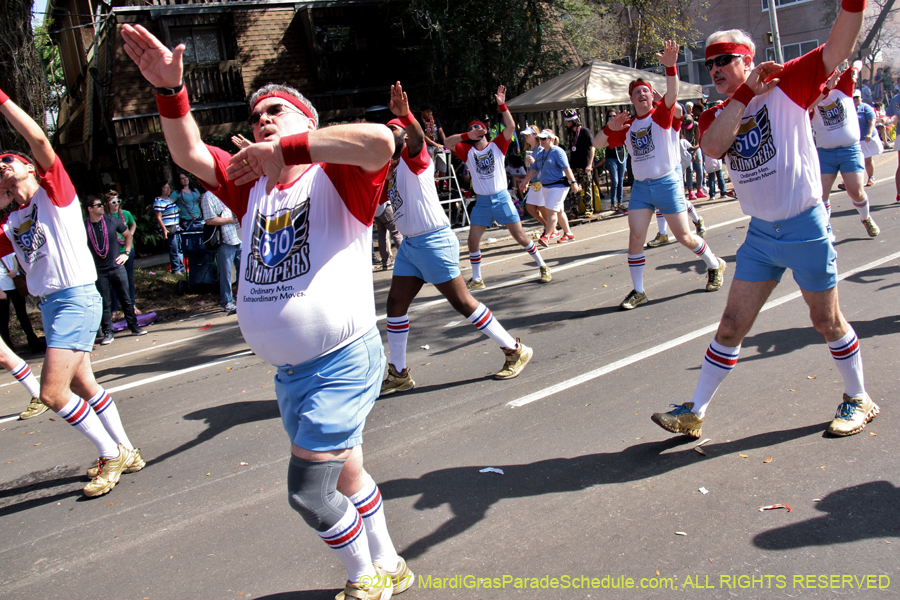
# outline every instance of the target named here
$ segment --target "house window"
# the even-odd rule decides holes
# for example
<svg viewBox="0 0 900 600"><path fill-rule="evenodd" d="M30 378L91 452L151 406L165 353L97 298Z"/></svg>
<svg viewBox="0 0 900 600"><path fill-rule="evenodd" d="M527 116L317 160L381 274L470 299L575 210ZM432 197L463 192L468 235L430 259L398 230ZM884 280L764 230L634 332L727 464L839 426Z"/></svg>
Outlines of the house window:
<svg viewBox="0 0 900 600"><path fill-rule="evenodd" d="M170 32L170 37L173 48L180 44L186 45L183 60L184 64L190 64L220 62L226 60L221 29L214 26L204 27L171 27Z"/></svg>
<svg viewBox="0 0 900 600"><path fill-rule="evenodd" d="M819 44L817 39L793 44L782 45L782 55L785 62L799 57L817 48ZM775 55L774 48L766 48L766 61L775 61Z"/></svg>
<svg viewBox="0 0 900 600"><path fill-rule="evenodd" d="M712 85L712 80L708 71L705 66L705 41L698 41L697 43L689 47L692 64L692 70L697 73L697 78L696 83L705 86Z"/></svg>
<svg viewBox="0 0 900 600"><path fill-rule="evenodd" d="M776 0L776 8L780 8L780 7L803 3L811 1L812 0ZM769 0L761 0L762 6L762 11L767 12L769 8Z"/></svg>

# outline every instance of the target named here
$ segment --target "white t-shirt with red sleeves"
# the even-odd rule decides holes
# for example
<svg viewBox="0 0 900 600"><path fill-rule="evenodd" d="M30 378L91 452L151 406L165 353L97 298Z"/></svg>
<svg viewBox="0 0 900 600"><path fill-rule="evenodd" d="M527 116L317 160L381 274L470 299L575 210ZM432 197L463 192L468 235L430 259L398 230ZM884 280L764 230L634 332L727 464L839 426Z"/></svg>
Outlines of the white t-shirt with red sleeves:
<svg viewBox="0 0 900 600"><path fill-rule="evenodd" d="M408 145L402 150L400 159L386 184L387 194L393 209L395 227L405 237L413 237L449 227L449 222L441 206L434 181L434 165L428 152L427 145L423 145L422 149L416 157L410 158Z"/></svg>
<svg viewBox="0 0 900 600"><path fill-rule="evenodd" d="M778 76L781 80L777 86L764 94L754 97L745 108L737 136L727 152L728 170L744 213L770 222L787 219L802 213L821 201L822 192L818 157L809 124L808 109L821 93L827 78L822 60L822 46L803 56L788 62ZM700 116L700 131L702 136L728 101L722 105L708 109Z"/></svg>
<svg viewBox="0 0 900 600"><path fill-rule="evenodd" d="M635 179L641 181L660 178L674 171L680 160L680 147L678 141L678 131L673 128L673 108L661 102L646 115L639 118L635 117L626 121L625 128L608 136L608 147L616 147L625 144L631 156L632 169Z"/></svg>
<svg viewBox="0 0 900 600"><path fill-rule="evenodd" d="M36 296L46 296L65 289L95 283L97 276L94 261L90 253L84 220L74 187L58 156L53 164L45 173L37 166L41 178L40 186L28 204L11 213L2 225L3 234L0 238L0 257L14 251L19 264L26 274L29 293Z"/></svg>
<svg viewBox="0 0 900 600"><path fill-rule="evenodd" d="M252 350L265 361L277 366L298 365L342 348L371 330L376 324L371 260L372 242L371 226L389 165L377 174L369 174L354 166L322 163L313 165L291 184L277 186L266 194L267 176L240 187L228 181L224 173L231 155L217 148L209 148L215 160L217 186L204 184L242 220L242 246L238 290L239 324L244 338Z"/></svg>
<svg viewBox="0 0 900 600"><path fill-rule="evenodd" d="M491 195L508 189L508 182L505 170L505 154L509 146L510 142L502 133L496 137L482 150L477 150L474 145L462 142L457 145L454 150L455 155L467 165L475 193L479 195Z"/></svg>
<svg viewBox="0 0 900 600"><path fill-rule="evenodd" d="M816 147L826 149L841 148L851 146L860 141L860 132L856 106L852 100L852 96L857 74L857 70L851 68L844 72L839 79L837 84L818 105L813 108L811 123L813 130Z"/></svg>

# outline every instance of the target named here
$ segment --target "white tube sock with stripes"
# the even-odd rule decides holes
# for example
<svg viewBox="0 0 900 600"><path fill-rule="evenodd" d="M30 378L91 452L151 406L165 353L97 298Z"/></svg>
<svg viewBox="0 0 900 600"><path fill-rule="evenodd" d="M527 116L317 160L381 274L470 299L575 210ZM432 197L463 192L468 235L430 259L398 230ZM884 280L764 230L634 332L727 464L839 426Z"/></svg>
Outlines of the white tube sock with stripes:
<svg viewBox="0 0 900 600"><path fill-rule="evenodd" d="M726 347L713 340L709 346L701 368L701 371L692 401L694 405L692 411L703 419L708 404L725 378L734 368L738 359L741 346L733 347Z"/></svg>
<svg viewBox="0 0 900 600"><path fill-rule="evenodd" d="M645 254L642 253L637 255L628 254L627 257L629 270L633 283L633 287L637 292L644 293L643 282L643 275L645 264Z"/></svg>
<svg viewBox="0 0 900 600"><path fill-rule="evenodd" d="M366 473L365 477L366 481L361 490L349 498L362 518L366 533L372 562L388 571L396 571L399 564L399 557L394 546L387 528L382 499L379 488L370 475Z"/></svg>
<svg viewBox="0 0 900 600"><path fill-rule="evenodd" d="M667 221L665 219L662 213L657 209L655 213L659 234L668 235Z"/></svg>
<svg viewBox="0 0 900 600"><path fill-rule="evenodd" d="M352 502L347 502L345 515L331 528L323 532L317 532L321 539L332 548L347 570L348 580L357 584L363 575L375 576L376 572L373 566L366 533L360 514Z"/></svg>
<svg viewBox="0 0 900 600"><path fill-rule="evenodd" d="M846 335L839 340L827 343L844 382L846 395L857 398L865 393L863 367L858 338L851 326Z"/></svg>
<svg viewBox="0 0 900 600"><path fill-rule="evenodd" d="M40 387L38 382L27 363L23 361L21 365L12 370L12 374L26 389L33 398L40 397Z"/></svg>
<svg viewBox="0 0 900 600"><path fill-rule="evenodd" d="M541 267L546 266L537 246L534 241L530 241L528 246L524 250L530 255L540 268Z"/></svg>
<svg viewBox="0 0 900 600"><path fill-rule="evenodd" d="M516 349L516 342L496 319L494 319L491 312L485 305L480 303L476 310L467 319L478 329L498 344L501 348Z"/></svg>
<svg viewBox="0 0 900 600"><path fill-rule="evenodd" d="M119 451L115 442L107 431L97 415L84 400L77 396L73 395L69 402L57 413L71 425L93 442L101 457L112 458L118 457Z"/></svg>
<svg viewBox="0 0 900 600"><path fill-rule="evenodd" d="M130 450L134 448L129 439L125 431L116 405L109 394L101 387L97 393L87 402L97 415L104 427L111 437L117 444L121 444Z"/></svg>
<svg viewBox="0 0 900 600"><path fill-rule="evenodd" d="M475 252L469 252L469 258L472 269L472 279L479 282L482 278L481 271L481 254L479 250Z"/></svg>
<svg viewBox="0 0 900 600"><path fill-rule="evenodd" d="M389 345L390 357L390 362L398 371L402 372L406 367L406 354L409 331L409 321L408 314L398 317L387 317L386 322L387 336Z"/></svg>
<svg viewBox="0 0 900 600"><path fill-rule="evenodd" d="M715 269L719 267L719 261L706 242L701 237L701 243L695 248L691 250L706 263L708 269Z"/></svg>

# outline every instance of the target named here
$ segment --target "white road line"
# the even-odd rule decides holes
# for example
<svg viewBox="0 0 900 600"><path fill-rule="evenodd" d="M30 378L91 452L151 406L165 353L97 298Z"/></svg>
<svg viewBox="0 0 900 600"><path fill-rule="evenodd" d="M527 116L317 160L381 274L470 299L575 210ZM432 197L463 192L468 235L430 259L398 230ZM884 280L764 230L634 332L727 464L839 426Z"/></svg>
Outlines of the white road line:
<svg viewBox="0 0 900 600"><path fill-rule="evenodd" d="M114 393L130 389L144 385L183 375L195 371L213 366L233 360L239 357L253 355L252 351L247 350L213 361L187 368L154 376L119 386L109 388L105 388L107 392ZM8 417L0 418L0 423L4 423L17 420L18 416L14 415Z"/></svg>
<svg viewBox="0 0 900 600"><path fill-rule="evenodd" d="M627 249L612 252L587 259L580 260L563 266L554 267L552 272L557 273L622 255L627 253ZM539 273L532 272L515 278L491 285L483 290L472 291L473 295L491 290L495 290L517 284L528 280L540 278ZM415 304L408 309L408 313L422 310L447 303L445 298L440 298ZM742 217L710 226L707 230L719 227L724 227L750 219L746 215ZM377 315L377 321L386 320L386 314ZM585 239L594 239L611 234L601 234L601 235ZM624 229L611 233L620 233L628 230Z"/></svg>
<svg viewBox="0 0 900 600"><path fill-rule="evenodd" d="M520 407L597 378L614 371L683 344L704 335L714 332L718 328L719 322L710 325L612 363L576 377L507 403L510 407ZM839 276L839 281L887 262L900 258L900 251L849 271ZM768 302L763 306L760 313L800 297L802 293L798 291Z"/></svg>

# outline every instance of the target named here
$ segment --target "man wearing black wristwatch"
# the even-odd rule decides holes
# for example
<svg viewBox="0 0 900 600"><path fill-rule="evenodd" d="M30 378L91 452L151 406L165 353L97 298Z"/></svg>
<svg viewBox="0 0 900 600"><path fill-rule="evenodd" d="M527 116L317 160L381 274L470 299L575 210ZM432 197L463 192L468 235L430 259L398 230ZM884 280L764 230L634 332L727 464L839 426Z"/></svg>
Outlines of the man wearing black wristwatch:
<svg viewBox="0 0 900 600"><path fill-rule="evenodd" d="M111 289L115 290L117 297L121 300L127 326L134 336L146 335L147 331L139 328L128 288L127 274L124 267L132 250L132 234L124 224L105 213L102 201L98 195L89 195L86 200L88 244L97 272L97 288L102 298L103 308L100 329L102 336L101 345L108 345L114 340L111 308L112 302ZM121 234L125 240L124 252L120 253L116 233Z"/></svg>

